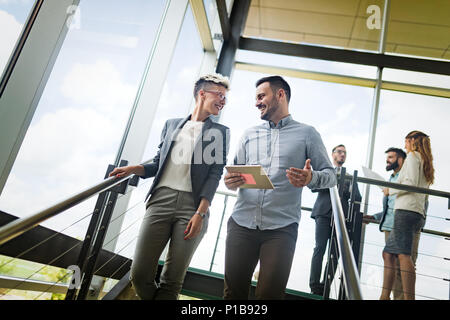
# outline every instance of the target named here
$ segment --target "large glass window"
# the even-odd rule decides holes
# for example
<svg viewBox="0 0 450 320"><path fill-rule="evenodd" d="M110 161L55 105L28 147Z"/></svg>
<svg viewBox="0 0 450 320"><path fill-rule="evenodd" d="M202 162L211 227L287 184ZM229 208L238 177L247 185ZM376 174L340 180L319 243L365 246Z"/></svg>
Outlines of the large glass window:
<svg viewBox="0 0 450 320"><path fill-rule="evenodd" d="M193 106L193 90L194 84L197 79L204 54L202 46L195 24L192 12L190 6L188 6L172 59L168 74L162 91L142 161L147 161L155 156L160 142L161 132L166 120L173 118L183 118L188 115ZM144 199L153 181L153 178L140 180L140 186L133 193L130 198L129 207L124 219L120 236L116 248L117 251L124 249L119 253L132 258L134 251L135 241L139 231L141 220L145 212Z"/></svg>
<svg viewBox="0 0 450 320"><path fill-rule="evenodd" d="M354 64L322 60L289 56L244 50L238 50L237 52L236 61L252 64L270 65L271 66L297 70L301 70L349 76L374 79L376 76L377 67Z"/></svg>
<svg viewBox="0 0 450 320"><path fill-rule="evenodd" d="M125 2L98 0L81 2L50 76L0 199L0 209L17 216L24 216L49 206L102 180L109 164L114 162L115 156L122 137L144 68L155 38L165 6L165 0L156 1L134 0ZM44 223L55 230L61 230L92 212L95 199L90 200ZM63 232L80 238L84 236L89 217Z"/></svg>
<svg viewBox="0 0 450 320"><path fill-rule="evenodd" d="M35 1L33 0L24 0L20 1L0 1L0 30L3 30L0 34L0 76L1 76L13 50L20 35L24 25Z"/></svg>
<svg viewBox="0 0 450 320"><path fill-rule="evenodd" d="M389 81L405 83L423 86L442 88L450 89L450 76L435 74L426 73L392 69L388 68L383 68L383 81Z"/></svg>

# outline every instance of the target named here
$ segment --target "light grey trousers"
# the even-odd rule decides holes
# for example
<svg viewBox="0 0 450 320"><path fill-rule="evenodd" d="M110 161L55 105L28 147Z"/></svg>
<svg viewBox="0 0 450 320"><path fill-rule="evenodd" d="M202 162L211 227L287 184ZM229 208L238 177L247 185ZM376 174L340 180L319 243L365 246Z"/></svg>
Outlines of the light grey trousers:
<svg viewBox="0 0 450 320"><path fill-rule="evenodd" d="M166 187L160 187L153 193L147 205L147 210L142 223L131 269L131 280L137 294L143 300L157 299L162 300L176 300L181 290L185 275L193 255L201 240L206 232L208 226L209 212L204 219L202 229L198 236L193 239L184 240L184 232L190 219L197 210L191 193L174 190ZM170 239L168 251L160 278L159 287L155 281L159 258Z"/></svg>

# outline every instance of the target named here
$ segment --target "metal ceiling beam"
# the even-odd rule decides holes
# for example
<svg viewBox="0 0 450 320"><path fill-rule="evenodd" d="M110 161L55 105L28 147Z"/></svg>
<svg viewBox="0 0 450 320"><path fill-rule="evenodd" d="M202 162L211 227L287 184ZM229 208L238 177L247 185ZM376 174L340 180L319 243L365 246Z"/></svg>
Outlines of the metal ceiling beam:
<svg viewBox="0 0 450 320"><path fill-rule="evenodd" d="M228 41L230 39L231 29L225 0L216 0L217 9L219 17L222 33L223 39L224 41Z"/></svg>
<svg viewBox="0 0 450 320"><path fill-rule="evenodd" d="M238 43L245 26L248 14L250 7L250 0L234 0L233 7L231 12L230 19L231 31L229 40L224 41L219 57L218 63L216 68L216 72L229 77L231 73L234 66L236 52L238 48Z"/></svg>
<svg viewBox="0 0 450 320"><path fill-rule="evenodd" d="M450 62L442 61L390 55L379 53L364 52L352 50L340 49L309 45L258 39L252 38L240 37L238 47L239 49L246 50L269 53L317 59L340 62L374 66L382 68L389 68L412 71L446 75L450 75Z"/></svg>

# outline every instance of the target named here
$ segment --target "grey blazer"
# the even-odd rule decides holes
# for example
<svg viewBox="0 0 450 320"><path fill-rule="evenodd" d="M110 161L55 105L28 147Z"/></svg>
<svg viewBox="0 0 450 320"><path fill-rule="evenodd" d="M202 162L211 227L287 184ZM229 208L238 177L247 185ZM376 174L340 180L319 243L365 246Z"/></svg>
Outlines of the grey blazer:
<svg viewBox="0 0 450 320"><path fill-rule="evenodd" d="M205 198L211 203L214 196L223 172L223 169L226 164L229 147L229 128L223 125L214 122L208 117L204 122L202 129L202 134L196 143L191 161L191 175L192 191L196 207L200 204L201 198ZM164 169L177 136L180 130L191 117L191 114L187 117L167 120L162 131L161 137L161 141L158 147L158 151L152 162L148 164L144 164L145 174L144 178L155 177L151 187L146 197L146 201L154 191L161 178ZM214 161L211 161L211 157L204 159L203 155L205 150L213 155ZM198 154L202 154L201 159L199 159ZM215 140L222 137L222 141ZM213 143L213 146L208 146Z"/></svg>

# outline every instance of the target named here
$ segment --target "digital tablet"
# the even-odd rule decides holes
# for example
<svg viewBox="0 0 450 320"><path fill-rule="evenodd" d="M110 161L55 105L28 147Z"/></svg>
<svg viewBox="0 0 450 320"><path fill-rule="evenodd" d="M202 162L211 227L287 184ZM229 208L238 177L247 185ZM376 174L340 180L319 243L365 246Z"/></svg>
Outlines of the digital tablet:
<svg viewBox="0 0 450 320"><path fill-rule="evenodd" d="M245 184L241 185L240 188L266 189L274 189L273 185L266 173L264 169L261 165L229 165L225 167L229 173L240 173L245 180Z"/></svg>

